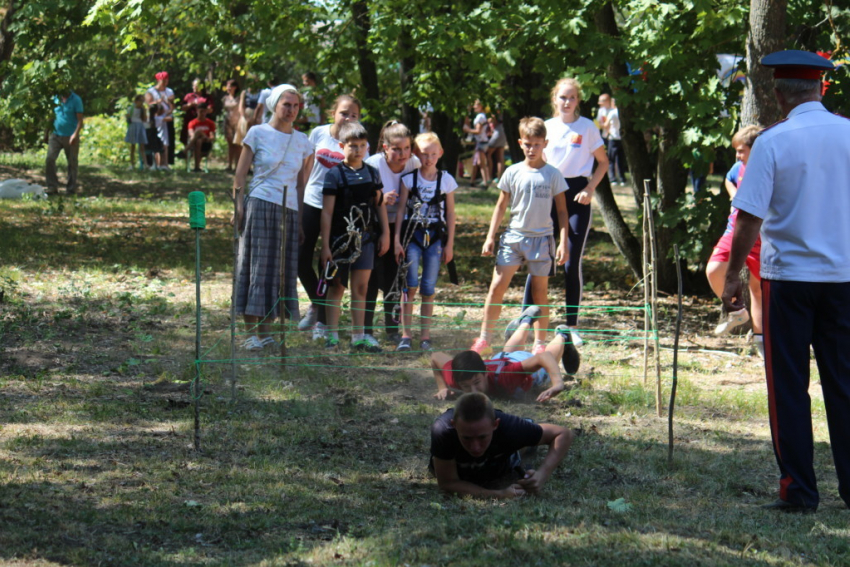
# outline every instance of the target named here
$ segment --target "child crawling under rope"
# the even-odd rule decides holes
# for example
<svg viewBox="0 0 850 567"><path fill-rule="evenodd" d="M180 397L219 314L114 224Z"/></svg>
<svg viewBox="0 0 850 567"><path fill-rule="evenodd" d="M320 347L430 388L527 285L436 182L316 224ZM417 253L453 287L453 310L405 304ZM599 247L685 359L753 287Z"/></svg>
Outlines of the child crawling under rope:
<svg viewBox="0 0 850 567"><path fill-rule="evenodd" d="M535 399L539 402L544 402L558 395L564 388L562 375L558 365L558 360L562 361L565 370L569 375L577 372L580 361L578 353L570 339L568 326L562 325L556 328L555 338L546 345L544 351L535 355L521 348L526 345L528 332L535 319L542 314L538 306L530 306L519 317L509 323L505 333L507 340L501 352L491 359L483 360L477 352L470 350L462 352L453 357L445 352L436 352L431 355L431 364L437 387L436 399L444 400L458 390L464 393L480 392L496 398L523 398L528 390L545 388Z"/></svg>

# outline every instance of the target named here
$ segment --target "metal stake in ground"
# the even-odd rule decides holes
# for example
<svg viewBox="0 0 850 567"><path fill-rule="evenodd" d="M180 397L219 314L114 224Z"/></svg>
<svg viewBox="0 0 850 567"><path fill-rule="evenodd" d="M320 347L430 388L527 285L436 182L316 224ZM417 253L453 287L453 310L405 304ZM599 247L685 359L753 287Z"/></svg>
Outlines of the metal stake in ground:
<svg viewBox="0 0 850 567"><path fill-rule="evenodd" d="M190 227L195 231L196 241L195 275L196 279L196 330L195 353L195 377L192 383L190 392L194 400L194 447L196 451L200 449L200 428L199 424L200 410L200 399L202 394L201 377L201 269L200 261L201 255L201 232L205 227L205 196L203 192L197 191L189 193Z"/></svg>
<svg viewBox="0 0 850 567"><path fill-rule="evenodd" d="M682 299L683 287L681 273L680 259L678 246L674 244L674 250L676 266L678 288L677 286L678 302L677 316L675 330L672 381L669 410L668 415L668 465L672 465L673 449L673 418L677 385L678 353L679 340L682 317Z"/></svg>
<svg viewBox="0 0 850 567"><path fill-rule="evenodd" d="M281 212L281 237L280 260L280 267L279 297L280 307L279 311L280 315L279 319L281 332L280 337L281 341L280 346L281 368L286 366L287 349L286 346L286 326L285 322L286 304L285 282L286 272L287 223L286 220L287 213L287 209L286 205L288 192L288 186L284 185L283 190L283 200Z"/></svg>

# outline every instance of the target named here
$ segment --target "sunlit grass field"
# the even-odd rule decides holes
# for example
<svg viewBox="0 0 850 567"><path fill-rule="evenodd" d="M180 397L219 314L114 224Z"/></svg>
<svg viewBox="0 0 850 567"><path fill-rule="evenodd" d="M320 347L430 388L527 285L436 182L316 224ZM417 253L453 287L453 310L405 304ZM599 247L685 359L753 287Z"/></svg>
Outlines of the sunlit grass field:
<svg viewBox="0 0 850 567"><path fill-rule="evenodd" d="M328 354L303 333L287 328L288 360L238 351L235 365L231 361L229 316L232 257L230 178L215 161L209 174L135 172L84 164L81 170L82 197L0 202L0 524L0 563L15 565L281 565L444 566L513 565L845 565L850 546L846 508L838 497L821 397L814 373L813 398L816 467L823 501L816 516L775 516L757 507L775 498L778 482L769 433L761 363L743 337L717 339L710 334L718 316L716 302L707 297L685 297L672 461L668 461L667 403L670 392L675 298L663 297L659 308L663 413L656 416L654 357L645 382L642 293L596 215L586 255L582 366L560 397L544 405L529 401L500 401L497 406L511 413L571 427L580 435L542 495L504 503L442 496L427 472L430 423L452 403L433 400L434 386L424 353L362 355ZM461 185L457 195L459 223L456 253L462 286L440 279L434 337L437 349L465 349L474 337L493 262L479 255L497 193ZM195 378L195 236L188 226L187 194L195 189L207 193L207 228L202 234L202 347L199 451L193 447L193 401L187 385ZM43 181L40 156L0 154L0 177ZM628 218L636 220L628 187L618 196ZM520 302L519 276L504 303ZM561 278L552 281L552 304L560 304Z"/></svg>

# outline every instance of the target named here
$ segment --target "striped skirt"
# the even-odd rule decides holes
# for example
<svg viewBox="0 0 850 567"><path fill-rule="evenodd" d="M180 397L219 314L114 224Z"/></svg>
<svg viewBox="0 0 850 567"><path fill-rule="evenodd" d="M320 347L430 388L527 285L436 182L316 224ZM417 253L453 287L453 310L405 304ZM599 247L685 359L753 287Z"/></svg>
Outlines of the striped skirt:
<svg viewBox="0 0 850 567"><path fill-rule="evenodd" d="M278 298L280 285L281 206L259 199L248 197L244 208L245 222L238 249L237 272L236 313L242 315L256 316L267 322L279 317L280 311ZM287 247L284 297L279 300L284 303L289 319L300 319L297 292L297 266L299 239L298 212L286 208Z"/></svg>

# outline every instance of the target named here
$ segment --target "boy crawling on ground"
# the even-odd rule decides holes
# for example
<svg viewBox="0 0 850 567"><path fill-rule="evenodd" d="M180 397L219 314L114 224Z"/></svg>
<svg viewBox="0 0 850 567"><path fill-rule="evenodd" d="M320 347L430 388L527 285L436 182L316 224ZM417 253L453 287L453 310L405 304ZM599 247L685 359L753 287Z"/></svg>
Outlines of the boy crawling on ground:
<svg viewBox="0 0 850 567"><path fill-rule="evenodd" d="M547 387L537 397L537 402L544 402L557 395L564 389L563 379L557 361L562 360L566 371L573 375L578 369L578 354L569 337L569 329L563 325L556 329L555 338L546 345L544 351L535 355L522 349L526 344L527 334L533 322L540 314L539 306L531 306L509 324L505 334L507 339L502 351L490 360L483 360L477 352L471 350L462 352L453 357L445 352L436 352L431 355L431 364L437 387L435 398L443 400L454 393L452 389L464 392L481 392L493 397L523 399L527 390Z"/></svg>
<svg viewBox="0 0 850 567"><path fill-rule="evenodd" d="M455 494L494 498L513 498L540 492L556 467L566 455L573 440L573 434L566 428L551 424L536 424L529 420L495 410L489 398L482 393L472 392L461 396L454 407L437 418L431 427L431 467L441 490ZM548 444L548 452L538 468L525 470L520 453L522 449Z"/></svg>

